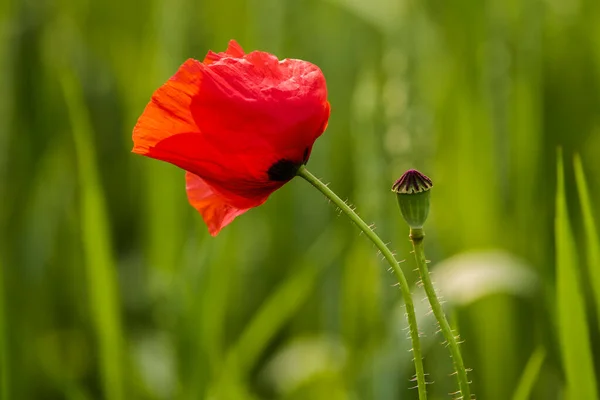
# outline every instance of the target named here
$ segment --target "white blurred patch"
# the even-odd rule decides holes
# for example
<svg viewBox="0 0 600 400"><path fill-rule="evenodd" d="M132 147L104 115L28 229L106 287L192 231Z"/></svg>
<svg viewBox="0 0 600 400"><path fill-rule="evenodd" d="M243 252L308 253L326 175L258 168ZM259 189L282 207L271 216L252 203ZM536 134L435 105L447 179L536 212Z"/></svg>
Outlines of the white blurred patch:
<svg viewBox="0 0 600 400"><path fill-rule="evenodd" d="M325 373L336 373L341 371L346 361L347 355L344 346L338 341L331 338L317 337L296 339L284 348L272 358L263 371L263 378L280 393L289 393L316 376Z"/></svg>
<svg viewBox="0 0 600 400"><path fill-rule="evenodd" d="M503 293L511 295L525 297L533 294L537 288L538 279L534 270L522 260L511 254L500 251L492 251L488 252L466 253L454 256L437 264L432 276L437 291L448 301L457 305L465 305L491 294Z"/></svg>
<svg viewBox="0 0 600 400"><path fill-rule="evenodd" d="M142 379L151 392L155 394L160 398L172 398L174 392L175 378L174 350L167 336L163 334L158 333L154 334L148 334L138 338L133 343L133 357L138 366Z"/></svg>
<svg viewBox="0 0 600 400"><path fill-rule="evenodd" d="M329 0L347 9L348 11L369 22L378 28L389 31L397 28L398 22L404 15L408 6L407 1L401 0L371 0L367 1L363 0Z"/></svg>

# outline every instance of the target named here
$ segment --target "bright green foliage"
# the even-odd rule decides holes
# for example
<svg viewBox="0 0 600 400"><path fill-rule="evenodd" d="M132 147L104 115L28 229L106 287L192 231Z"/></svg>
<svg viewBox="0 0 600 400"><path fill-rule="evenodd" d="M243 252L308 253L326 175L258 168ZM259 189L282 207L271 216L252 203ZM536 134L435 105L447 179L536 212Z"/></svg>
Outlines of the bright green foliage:
<svg viewBox="0 0 600 400"><path fill-rule="evenodd" d="M77 83L68 71L59 71L59 78L64 94L75 145L77 175L80 195L79 202L79 220L81 224L81 238L86 276L88 301L91 317L95 331L95 344L99 350L99 361L104 392L109 399L123 400L123 369L121 318L118 306L119 298L117 294L116 268L114 263L107 224L108 217L103 193L99 185L99 179L96 167L96 158L91 144L92 131L87 110L83 106L82 93Z"/></svg>
<svg viewBox="0 0 600 400"><path fill-rule="evenodd" d="M405 0L152 0L145 2L121 0L1 0L0 7L0 390L3 399L211 399L339 399L416 400L403 308L393 279L371 245L308 185L297 178L275 193L264 205L245 214L212 239L197 213L187 204L183 172L170 165L131 154L131 130L152 93L189 57L202 58L209 48L220 52L233 37L247 50L260 49L317 63L327 78L333 113L327 130L314 146L309 169L350 202L404 260L411 257L407 231L388 188L403 171L417 167L435 181L427 227L427 259L460 333L472 391L480 400L506 400L513 396L532 353L540 346L549 351L531 387L531 400L557 400L591 388L599 375L600 362L585 354L584 339L565 358L565 338L587 336L592 349L600 348L598 325L597 233L600 213L600 2L596 0L466 0L417 2ZM448 399L456 388L451 361L420 297L414 299L422 329L429 399ZM566 192L561 210L569 209L571 232L561 229L557 244L554 237L556 146L564 148ZM476 250L483 275L473 265L460 277L435 272L439 262ZM558 300L575 303L577 311L557 313ZM413 286L417 275L405 266L406 276ZM520 276L533 276L533 284L521 285ZM582 155L573 175L572 163L575 153Z"/></svg>
<svg viewBox="0 0 600 400"><path fill-rule="evenodd" d="M593 215L592 206L592 202L583 169L581 158L577 156L574 160L574 169L583 220L582 221L585 233L585 244L590 283L595 297L596 303L597 321L600 328L600 238L596 226L596 221Z"/></svg>
<svg viewBox="0 0 600 400"><path fill-rule="evenodd" d="M579 260L576 244L576 240L572 230L567 208L562 154L559 153L557 168L555 231L556 249L556 277L557 327L566 377L566 399L570 400L585 399L598 399L598 391L595 376L584 299L584 288L581 282L581 264Z"/></svg>
<svg viewBox="0 0 600 400"><path fill-rule="evenodd" d="M537 347L529 359L521 376L520 382L515 391L513 398L513 400L526 400L530 398L533 389L537 381L545 359L546 359L546 352L543 347Z"/></svg>

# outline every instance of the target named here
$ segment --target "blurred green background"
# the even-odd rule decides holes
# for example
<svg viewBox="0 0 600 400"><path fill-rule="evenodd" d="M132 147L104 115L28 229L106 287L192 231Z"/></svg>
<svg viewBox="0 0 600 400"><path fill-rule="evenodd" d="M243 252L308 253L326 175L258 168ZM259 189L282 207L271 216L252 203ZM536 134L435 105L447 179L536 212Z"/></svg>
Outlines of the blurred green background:
<svg viewBox="0 0 600 400"><path fill-rule="evenodd" d="M308 168L348 200L395 250L411 283L417 281L405 227L390 191L391 184L406 168L419 168L435 181L426 245L433 276L460 336L475 395L481 400L521 398L590 400L600 364L598 246L591 215L600 216L600 5L597 0L149 0L1 0L0 11L0 392L3 399L328 399L417 399L403 307L393 278L371 244L307 183L295 178L262 206L247 213L212 239L199 216L186 202L183 172L170 165L131 154L131 130L154 90L188 57L202 59L208 50L223 51L233 37L248 51L258 49L319 64L327 79L333 113L327 131L317 142ZM414 294L419 311L431 399L450 399L456 388L450 359L417 285ZM567 210L558 202L556 222L567 230L555 230L556 148L563 147ZM587 181L589 207L582 209L573 167L574 154L580 154Z"/></svg>

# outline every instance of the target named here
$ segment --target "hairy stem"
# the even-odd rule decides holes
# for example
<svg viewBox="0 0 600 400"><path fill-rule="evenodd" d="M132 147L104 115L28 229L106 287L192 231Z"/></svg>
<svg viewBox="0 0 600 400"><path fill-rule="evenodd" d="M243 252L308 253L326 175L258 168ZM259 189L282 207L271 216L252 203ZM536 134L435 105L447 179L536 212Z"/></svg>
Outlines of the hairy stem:
<svg viewBox="0 0 600 400"><path fill-rule="evenodd" d="M438 322L442 333L449 347L461 395L458 399L470 400L471 398L468 378L458 343L444 313L434 288L427 266L424 250L424 234L422 229L410 229L410 238L412 242L416 261L422 282L434 315Z"/></svg>
<svg viewBox="0 0 600 400"><path fill-rule="evenodd" d="M387 246L380 238L357 214L354 210L350 207L322 182L308 171L303 165L296 174L306 180L330 200L346 214L381 252L391 267L398 281L406 307L406 313L411 337L419 399L424 400L427 398L425 377L422 360L422 356L419 335L413 301L407 281L403 272L393 254Z"/></svg>

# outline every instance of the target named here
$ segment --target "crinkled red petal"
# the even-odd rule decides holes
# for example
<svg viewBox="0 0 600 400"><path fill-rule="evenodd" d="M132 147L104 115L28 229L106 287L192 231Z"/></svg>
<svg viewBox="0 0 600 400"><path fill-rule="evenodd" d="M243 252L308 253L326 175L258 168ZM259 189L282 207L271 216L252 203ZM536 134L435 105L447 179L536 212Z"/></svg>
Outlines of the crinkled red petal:
<svg viewBox="0 0 600 400"><path fill-rule="evenodd" d="M222 53L216 53L212 51L209 51L204 60L203 63L207 65L219 60L225 57L231 57L242 58L245 54L243 49L235 40L231 40L228 45L228 47L226 51Z"/></svg>
<svg viewBox="0 0 600 400"><path fill-rule="evenodd" d="M246 54L235 41L231 41L226 53L209 53L203 63L195 60L187 60L172 78L156 91L133 131L134 152L172 163L188 171L203 183L188 179L190 202L201 212L211 231L216 232L247 209L262 204L271 193L283 185L284 181L271 179L268 172L270 167L282 160L299 165L307 160L314 142L325 129L330 112L324 76L317 66L304 61L287 59L280 61L273 55L258 51Z"/></svg>
<svg viewBox="0 0 600 400"><path fill-rule="evenodd" d="M252 207L256 207L263 203L266 199L258 200L244 208L239 208L235 206L226 198L217 193L206 181L191 172L186 172L186 189L189 202L200 213L208 228L209 232L212 236L216 236L222 228L232 222L238 216L242 214Z"/></svg>
<svg viewBox="0 0 600 400"><path fill-rule="evenodd" d="M138 120L133 132L134 147L132 151L139 154L147 155L149 150L165 139L180 134L193 132L199 135L200 131L192 114L192 101L198 94L203 74L203 64L196 60L188 59L179 69L176 74L154 93L151 100Z"/></svg>

